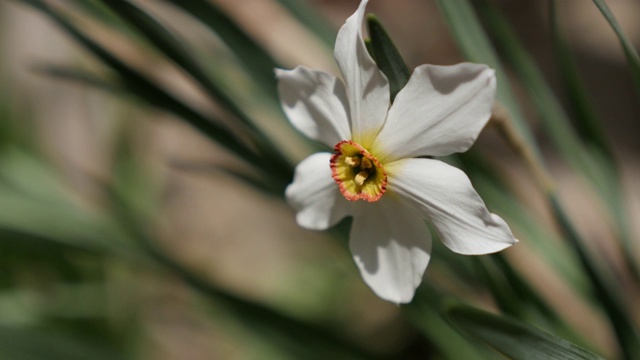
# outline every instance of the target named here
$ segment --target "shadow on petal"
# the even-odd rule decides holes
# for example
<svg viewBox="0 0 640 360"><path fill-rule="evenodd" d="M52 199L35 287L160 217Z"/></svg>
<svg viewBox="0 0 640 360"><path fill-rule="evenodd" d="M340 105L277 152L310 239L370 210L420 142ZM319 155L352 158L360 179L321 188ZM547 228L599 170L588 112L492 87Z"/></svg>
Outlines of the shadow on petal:
<svg viewBox="0 0 640 360"><path fill-rule="evenodd" d="M423 274L430 259L431 245L431 236L422 218L417 215L412 209L404 206L394 198L385 195L380 201L373 203L359 203L356 209L350 236L350 247L357 265L365 282L377 295L386 300L396 303L406 303L412 299L416 288L421 283Z"/></svg>

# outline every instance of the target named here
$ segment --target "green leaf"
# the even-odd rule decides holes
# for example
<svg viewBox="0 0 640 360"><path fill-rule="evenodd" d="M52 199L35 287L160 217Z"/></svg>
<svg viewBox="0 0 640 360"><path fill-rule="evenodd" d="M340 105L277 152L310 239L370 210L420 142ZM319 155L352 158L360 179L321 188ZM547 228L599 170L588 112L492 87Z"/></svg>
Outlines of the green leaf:
<svg viewBox="0 0 640 360"><path fill-rule="evenodd" d="M511 358L521 360L539 360L558 359L571 360L575 359L585 360L604 359L599 356L553 335L511 318L491 314L468 306L459 305L451 308L447 313L452 323L464 333L483 341L503 354Z"/></svg>
<svg viewBox="0 0 640 360"><path fill-rule="evenodd" d="M40 0L16 0L30 5L44 13L57 23L65 32L118 74L120 82L133 93L156 107L162 108L176 114L216 142L250 163L259 165L263 163L255 153L249 149L239 137L224 127L217 124L185 104L159 87L154 82L119 59L87 36L79 29L70 22L61 14Z"/></svg>
<svg viewBox="0 0 640 360"><path fill-rule="evenodd" d="M472 150L459 156L464 170L471 179L475 188L491 210L503 217L518 236L530 245L540 258L564 278L567 284L580 294L585 295L589 287L588 280L580 267L578 258L556 232L548 228L531 209L518 200L518 195L509 190L509 184L503 180L498 169L490 165L482 154ZM523 299L532 300L526 294Z"/></svg>
<svg viewBox="0 0 640 360"><path fill-rule="evenodd" d="M577 132L594 162L600 167L600 171L607 174L611 183L609 186L620 183L619 173L611 146L606 138L604 129L596 114L576 67L569 49L560 32L556 8L556 0L549 2L556 61L559 65L559 74L573 112ZM630 269L636 278L640 278L640 271L633 256L635 243L632 237L630 226L628 221L629 217L625 210L624 197L620 186L613 186L611 196L603 194L604 199L608 204L612 213L612 219L616 226L624 249L623 254Z"/></svg>
<svg viewBox="0 0 640 360"><path fill-rule="evenodd" d="M55 172L40 161L19 150L7 148L0 156L0 228L77 248L128 256L132 254L131 243L108 218L83 209L69 201L69 192Z"/></svg>
<svg viewBox="0 0 640 360"><path fill-rule="evenodd" d="M61 65L49 64L37 64L31 68L37 73L45 75L62 80L65 80L91 86L98 89L116 94L121 93L127 90L121 86L119 86L114 83L101 78L95 74L79 69Z"/></svg>
<svg viewBox="0 0 640 360"><path fill-rule="evenodd" d="M40 360L44 359L53 360L118 360L125 359L125 357L113 350L100 345L89 344L88 342L60 334L59 332L27 329L14 327L0 326L0 360Z"/></svg>
<svg viewBox="0 0 640 360"><path fill-rule="evenodd" d="M367 23L371 40L370 47L373 57L381 71L386 75L389 81L391 99L392 103L397 94L407 83L411 75L411 71L406 65L399 52L386 32L383 26L373 14L367 16Z"/></svg>
<svg viewBox="0 0 640 360"><path fill-rule="evenodd" d="M403 314L430 343L431 342L444 359L485 360L496 358L487 348L482 343L475 341L470 341L464 337L447 321L445 312L443 314L443 298L439 292L434 288L428 285L424 285L417 289L415 298L411 303L402 306Z"/></svg>
<svg viewBox="0 0 640 360"><path fill-rule="evenodd" d="M629 315L629 311L625 308L625 304L621 301L619 292L614 290L612 286L613 282L611 274L603 272L591 258L587 252L582 239L572 225L566 214L562 209L556 194L550 194L548 200L551 205L554 218L556 218L563 233L579 257L581 263L592 284L595 295L602 306L616 334L616 339L625 355L626 359L632 360L640 357L640 334L635 326L633 322L633 317Z"/></svg>
<svg viewBox="0 0 640 360"><path fill-rule="evenodd" d="M197 61L193 54L188 51L183 41L179 39L161 23L141 8L127 0L103 0L103 3L107 5L112 11L120 16L130 26L134 28L138 31L159 50L184 70L197 82L216 100L233 114L247 126L255 130L254 124L232 99L227 96L225 91L212 81L204 69Z"/></svg>
<svg viewBox="0 0 640 360"><path fill-rule="evenodd" d="M261 85L267 95L271 95L275 99L276 80L273 72L274 68L278 67L277 63L265 49L252 38L214 3L206 0L164 0L180 8L199 20L217 34L220 38L235 54L238 60L251 75L254 80Z"/></svg>
<svg viewBox="0 0 640 360"><path fill-rule="evenodd" d="M158 49L183 69L211 95L219 103L228 110L249 129L243 129L248 132L259 152L263 155L263 160L259 163L265 165L266 171L279 181L288 183L291 173L291 167L281 153L248 116L235 100L228 96L226 91L222 85L214 81L179 39L163 25L148 13L141 8L128 1L116 0L104 0L105 4L143 35ZM258 59L248 60L247 70L253 73L252 80L262 81L264 96L275 98L276 81L273 71L276 64L259 46L247 37L243 39L241 30L222 12L216 12L215 6L209 3L199 3L209 12L214 12L219 22L224 20L228 28L215 28L218 32L223 31L230 32L235 36L229 41L238 41L250 47L252 55ZM248 50L243 47L239 48L236 43L226 44L240 57L249 55L241 52ZM180 1L181 5L189 9L199 1ZM279 184L274 187L283 187ZM218 33L224 40L224 36ZM234 27L237 31L233 32Z"/></svg>
<svg viewBox="0 0 640 360"><path fill-rule="evenodd" d="M596 182L600 188L604 188L607 180L598 175L598 170L594 168L577 137L570 126L568 118L552 90L545 81L540 70L517 38L515 32L496 8L485 1L479 1L480 7L492 33L495 37L497 43L527 89L536 108L555 145L569 163L575 166L582 172Z"/></svg>
<svg viewBox="0 0 640 360"><path fill-rule="evenodd" d="M616 20L613 14L604 0L592 0L601 12L615 32L620 42L631 71L632 79L638 94L640 97L640 57L637 51L624 33L624 32Z"/></svg>
<svg viewBox="0 0 640 360"><path fill-rule="evenodd" d="M552 30L555 57L558 68L557 74L561 80L574 114L574 123L579 134L584 141L589 143L598 148L611 158L611 153L610 146L605 136L605 132L596 114L577 69L573 56L561 32L557 14L557 2L553 0L549 2L549 7Z"/></svg>
<svg viewBox="0 0 640 360"><path fill-rule="evenodd" d="M312 31L327 45L331 48L333 48L336 37L336 31L329 25L327 21L318 15L318 10L310 6L310 2L297 0L278 0L279 3L288 10L303 24Z"/></svg>
<svg viewBox="0 0 640 360"><path fill-rule="evenodd" d="M170 164L176 168L184 171L203 174L222 174L228 176L248 185L265 193L273 195L280 196L282 192L280 188L275 188L266 183L261 179L257 178L254 174L250 174L245 171L220 164L208 164L193 162L187 162L177 160L179 161L171 161Z"/></svg>

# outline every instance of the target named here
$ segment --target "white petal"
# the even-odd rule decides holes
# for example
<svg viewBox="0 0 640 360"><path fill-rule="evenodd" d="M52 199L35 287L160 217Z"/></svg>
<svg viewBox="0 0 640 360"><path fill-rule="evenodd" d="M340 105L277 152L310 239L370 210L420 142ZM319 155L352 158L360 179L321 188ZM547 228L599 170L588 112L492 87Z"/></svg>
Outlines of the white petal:
<svg viewBox="0 0 640 360"><path fill-rule="evenodd" d="M398 93L384 126L375 142L376 149L383 155L381 160L386 162L425 155L442 156L457 152L464 152L473 144L490 117L495 98L496 84L494 71L485 65L463 63L451 66L422 65L416 68L406 86Z"/></svg>
<svg viewBox="0 0 640 360"><path fill-rule="evenodd" d="M396 303L405 303L410 302L414 295L416 289L422 281L422 277L430 258L431 246L431 235L422 218L417 215L414 209L404 206L396 199L384 196L376 203L359 203L354 218L350 235L350 248L362 276L367 284L380 298Z"/></svg>
<svg viewBox="0 0 640 360"><path fill-rule="evenodd" d="M278 90L282 106L291 123L300 131L308 137L315 140L320 141L332 147L339 142L351 138L349 115L349 107L344 86L340 80L331 74L320 71L312 70L302 66L298 66L293 70L276 69L276 75L278 79Z"/></svg>
<svg viewBox="0 0 640 360"><path fill-rule="evenodd" d="M441 161L428 159L408 159L392 163L385 167L389 177L388 192L394 192L410 202L426 217L434 224L443 243L452 250L460 254L475 255L497 252L517 242L505 221L496 215L489 212L482 200L472 186L469 179L464 172Z"/></svg>
<svg viewBox="0 0 640 360"><path fill-rule="evenodd" d="M341 194L337 185L331 176L330 161L331 153L316 153L303 160L295 169L294 180L287 188L285 193L288 201L297 211L296 219L299 225L306 228L316 230L324 230L334 225L350 213L351 205Z"/></svg>
<svg viewBox="0 0 640 360"><path fill-rule="evenodd" d="M361 28L367 0L363 0L355 13L347 19L338 34L335 46L334 55L343 75L350 104L352 139L365 147L369 146L384 123L390 103L389 87L387 78L379 69L369 54L362 39Z"/></svg>

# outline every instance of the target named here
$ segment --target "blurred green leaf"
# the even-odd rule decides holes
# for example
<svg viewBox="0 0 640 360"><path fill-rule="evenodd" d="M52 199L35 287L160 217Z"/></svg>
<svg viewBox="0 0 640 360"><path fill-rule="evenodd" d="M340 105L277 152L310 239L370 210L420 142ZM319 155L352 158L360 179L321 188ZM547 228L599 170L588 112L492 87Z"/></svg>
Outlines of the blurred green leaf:
<svg viewBox="0 0 640 360"><path fill-rule="evenodd" d="M336 37L336 33L326 20L325 20L320 16L318 16L318 10L310 6L312 4L308 1L292 0L277 0L281 5L287 9L298 19L300 23L305 25L309 29L313 31L329 48L333 48Z"/></svg>
<svg viewBox="0 0 640 360"><path fill-rule="evenodd" d="M277 187L274 187L255 176L255 174L250 174L244 171L220 164L209 164L190 162L176 161L172 161L171 165L181 170L191 172L203 174L223 174L229 176L266 193L281 197L281 189Z"/></svg>
<svg viewBox="0 0 640 360"><path fill-rule="evenodd" d="M569 287L583 297L589 297L589 282L582 270L577 257L565 243L518 200L516 195L509 191L509 186L500 175L498 171L487 162L482 155L472 150L459 156L460 164L472 180L473 185L490 209L505 219L517 237L531 247L544 262L552 266ZM474 259L479 280L484 281L490 289L497 304L502 311L523 320L551 329L557 334L588 347L589 343L584 340L570 328L529 282L508 260L502 253Z"/></svg>
<svg viewBox="0 0 640 360"><path fill-rule="evenodd" d="M263 163L255 153L249 149L245 143L235 134L191 108L159 87L146 77L122 61L88 37L61 14L40 0L15 0L28 4L41 11L54 21L74 39L118 74L120 82L134 94L155 106L169 111L176 114L216 142L250 163L259 165Z"/></svg>
<svg viewBox="0 0 640 360"><path fill-rule="evenodd" d="M37 291L36 289L16 287L0 292L0 325L31 325L42 324L45 319L85 320L90 319L105 319L108 314L106 300L106 289L102 283L55 283L51 280L46 291Z"/></svg>
<svg viewBox="0 0 640 360"><path fill-rule="evenodd" d="M632 79L637 91L637 93L640 97L640 58L636 49L626 36L624 32L616 20L610 9L604 0L592 0L601 12L616 34L620 42L631 71Z"/></svg>
<svg viewBox="0 0 640 360"><path fill-rule="evenodd" d="M519 360L576 359L604 359L599 356L562 339L511 318L491 314L468 306L458 305L448 310L447 315L452 322L465 333L483 341L508 357Z"/></svg>
<svg viewBox="0 0 640 360"><path fill-rule="evenodd" d="M466 339L453 328L446 318L446 314L442 312L443 306L443 298L439 292L431 286L424 284L417 291L415 298L411 303L402 306L403 314L436 348L443 358L448 359L485 360L496 358L494 354L490 351L481 343L475 341Z"/></svg>
<svg viewBox="0 0 640 360"><path fill-rule="evenodd" d="M0 228L51 240L70 246L96 251L107 251L117 254L129 256L133 255L131 243L109 219L98 213L93 213L87 209L83 209L70 201L69 192L53 170L31 156L19 150L6 150L0 154Z"/></svg>
<svg viewBox="0 0 640 360"><path fill-rule="evenodd" d="M640 335L625 304L620 298L620 292L618 292L611 274L603 271L592 259L587 252L583 241L560 206L558 198L555 194L550 194L548 200L552 208L553 215L557 220L562 231L578 256L582 265L592 284L595 295L607 316L616 334L616 339L625 355L626 359L633 360L640 357Z"/></svg>
<svg viewBox="0 0 640 360"><path fill-rule="evenodd" d="M540 70L517 38L516 33L494 6L485 1L478 1L483 14L496 41L515 70L528 91L542 121L555 145L568 162L592 180L598 189L604 192L602 197L606 200L610 196L611 180L606 170L598 168L596 164L590 160L588 154L571 128L566 114L549 86L545 81Z"/></svg>
<svg viewBox="0 0 640 360"><path fill-rule="evenodd" d="M115 93L121 93L126 91L125 88L114 83L104 79L93 73L63 65L47 64L37 64L31 68L37 73L45 75L62 80L65 80L87 85L105 91Z"/></svg>
<svg viewBox="0 0 640 360"><path fill-rule="evenodd" d="M206 25L221 38L224 43L235 53L239 62L243 64L246 70L250 73L252 78L265 90L265 95L270 96L276 100L276 80L273 72L274 68L278 67L277 63L267 51L249 35L218 7L215 3L204 0L164 0L182 9L196 18Z"/></svg>
<svg viewBox="0 0 640 360"><path fill-rule="evenodd" d="M162 24L147 12L141 8L127 0L103 0L104 4L108 6L112 11L120 16L130 26L137 30L160 51L184 70L210 94L215 99L223 106L236 116L244 124L254 130L256 130L254 124L237 104L227 95L225 91L212 81L204 69L198 62L194 55L188 51L183 40L179 39Z"/></svg>
<svg viewBox="0 0 640 360"><path fill-rule="evenodd" d="M462 166L471 179L474 187L486 203L489 208L504 218L516 234L539 254L540 258L548 264L577 292L583 295L587 294L589 287L589 282L582 270L577 257L559 235L538 219L535 213L528 209L509 188L509 184L503 180L498 170L494 167L490 166L480 153L472 150L459 156L462 161L458 167Z"/></svg>
<svg viewBox="0 0 640 360"><path fill-rule="evenodd" d="M129 37L136 35L126 27L126 24L104 4L102 0L67 0L67 2L71 3L93 19L97 19L109 26L117 29Z"/></svg>
<svg viewBox="0 0 640 360"><path fill-rule="evenodd" d="M69 360L116 360L125 359L125 357L113 350L97 344L91 344L86 341L63 335L58 332L11 327L0 326L0 360Z"/></svg>
<svg viewBox="0 0 640 360"><path fill-rule="evenodd" d="M387 77L389 81L391 101L393 102L397 94L407 83L411 75L411 71L406 65L399 52L393 43L382 25L376 17L370 14L367 18L367 23L371 40L371 51L378 66Z"/></svg>
<svg viewBox="0 0 640 360"><path fill-rule="evenodd" d="M588 96L585 88L576 66L573 56L568 46L561 33L559 19L557 15L557 1L551 0L549 6L554 47L555 58L558 65L558 69L557 73L562 81L563 87L568 97L569 102L573 110L576 128L583 141L587 142L598 148L611 157L611 151L610 146L606 138L604 129L596 114L595 110Z"/></svg>
<svg viewBox="0 0 640 360"><path fill-rule="evenodd" d="M560 32L556 8L556 1L552 0L549 4L556 60L559 65L559 74L573 110L576 128L587 150L591 154L590 158L600 169L599 171L608 173L610 182L609 186L620 183L619 173L611 147L607 140L603 126L597 116L579 75L571 54ZM624 249L623 254L630 269L636 278L640 278L640 271L633 256L635 243L632 238L628 215L625 210L624 196L620 186L615 186L609 199L607 194L603 194L612 214L612 219L615 224Z"/></svg>

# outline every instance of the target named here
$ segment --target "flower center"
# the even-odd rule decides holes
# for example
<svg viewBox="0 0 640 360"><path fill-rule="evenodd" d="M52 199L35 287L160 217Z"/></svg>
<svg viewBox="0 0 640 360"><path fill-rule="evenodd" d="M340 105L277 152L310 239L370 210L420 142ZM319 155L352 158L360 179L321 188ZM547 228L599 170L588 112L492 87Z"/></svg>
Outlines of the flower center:
<svg viewBox="0 0 640 360"><path fill-rule="evenodd" d="M370 202L374 202L380 199L386 190L387 176L381 163L370 153L360 145L352 141L345 140L338 143L335 147L335 152L331 158L332 177L339 186L341 192L347 200L354 201L362 199Z"/></svg>

